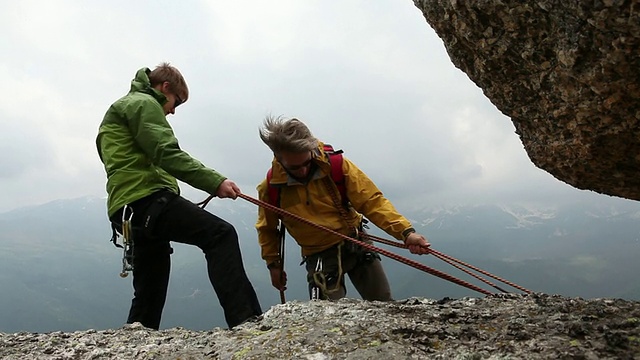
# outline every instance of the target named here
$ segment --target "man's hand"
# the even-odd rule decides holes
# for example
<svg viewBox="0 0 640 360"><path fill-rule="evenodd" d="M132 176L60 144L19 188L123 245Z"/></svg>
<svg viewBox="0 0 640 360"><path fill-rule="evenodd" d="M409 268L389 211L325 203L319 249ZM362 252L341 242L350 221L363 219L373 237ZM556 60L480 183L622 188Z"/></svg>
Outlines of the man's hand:
<svg viewBox="0 0 640 360"><path fill-rule="evenodd" d="M419 255L430 253L429 248L431 244L428 241L423 235L414 232L409 234L405 240L405 244L407 245L409 249L412 254L421 254Z"/></svg>
<svg viewBox="0 0 640 360"><path fill-rule="evenodd" d="M281 291L287 290L286 289L287 277L286 272L279 267L271 267L273 268L269 269L271 278L272 285L277 289Z"/></svg>
<svg viewBox="0 0 640 360"><path fill-rule="evenodd" d="M232 181L226 178L219 186L217 190L215 195L220 198L231 198L235 200L240 193L241 195L241 191L237 185Z"/></svg>

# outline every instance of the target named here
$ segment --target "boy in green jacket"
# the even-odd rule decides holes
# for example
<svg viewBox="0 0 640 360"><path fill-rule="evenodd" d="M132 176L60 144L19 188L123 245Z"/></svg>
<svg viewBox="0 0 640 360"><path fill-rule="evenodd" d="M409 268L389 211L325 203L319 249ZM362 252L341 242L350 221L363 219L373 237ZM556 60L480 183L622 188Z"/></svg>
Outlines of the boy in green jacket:
<svg viewBox="0 0 640 360"><path fill-rule="evenodd" d="M148 328L158 329L167 293L170 269L171 241L194 245L202 250L206 259L209 278L224 311L226 321L230 328L262 313L258 299L243 266L236 230L231 224L181 197L177 179L217 197L235 199L241 192L235 183L216 171L205 166L180 148L166 117L189 98L188 87L180 72L166 62L151 71L147 68L140 69L136 74L128 94L113 103L107 111L100 126L96 142L99 155L107 173L108 215L115 229L121 229L124 220L130 220L133 230L133 278L134 296L126 323L140 322Z"/></svg>

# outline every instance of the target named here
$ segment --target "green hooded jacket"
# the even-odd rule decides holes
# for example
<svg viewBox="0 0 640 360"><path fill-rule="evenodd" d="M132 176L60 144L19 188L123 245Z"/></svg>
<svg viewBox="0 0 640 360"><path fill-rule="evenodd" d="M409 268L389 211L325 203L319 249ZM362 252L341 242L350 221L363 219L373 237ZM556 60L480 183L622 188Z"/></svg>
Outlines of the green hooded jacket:
<svg viewBox="0 0 640 360"><path fill-rule="evenodd" d="M164 94L152 88L148 77L149 69L143 68L137 71L129 93L112 104L106 113L99 129L96 141L99 156L104 165L107 176L106 188L108 195L107 207L109 218L121 207L163 189L167 189L179 195L180 191L176 178L198 189L214 195L219 186L226 178L215 170L208 168L180 148L173 131L166 118L163 107L167 100Z"/></svg>

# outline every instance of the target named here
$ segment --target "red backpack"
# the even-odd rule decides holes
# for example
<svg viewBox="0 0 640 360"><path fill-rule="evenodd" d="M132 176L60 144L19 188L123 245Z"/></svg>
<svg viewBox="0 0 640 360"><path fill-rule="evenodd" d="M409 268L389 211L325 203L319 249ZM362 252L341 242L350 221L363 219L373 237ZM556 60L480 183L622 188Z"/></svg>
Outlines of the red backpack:
<svg viewBox="0 0 640 360"><path fill-rule="evenodd" d="M346 195L346 188L344 180L344 175L342 171L342 167L343 159L342 150L334 150L332 146L328 144L324 144L323 150L328 156L331 167L331 177L338 189L343 205L349 201ZM279 207L280 193L280 188L270 184L272 176L272 168L270 168L267 173L266 177L267 181L269 201L270 204Z"/></svg>

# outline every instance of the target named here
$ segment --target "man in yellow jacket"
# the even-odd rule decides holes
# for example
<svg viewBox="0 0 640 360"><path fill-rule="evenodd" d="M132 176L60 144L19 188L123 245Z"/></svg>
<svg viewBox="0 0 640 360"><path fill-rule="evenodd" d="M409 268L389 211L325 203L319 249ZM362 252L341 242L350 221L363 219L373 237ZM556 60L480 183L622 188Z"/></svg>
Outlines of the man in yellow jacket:
<svg viewBox="0 0 640 360"><path fill-rule="evenodd" d="M348 236L355 236L362 231L363 216L393 237L404 242L413 254L423 254L428 252L429 243L424 236L416 233L410 222L401 215L364 172L346 157L342 157L342 170L347 201L343 201L341 193L332 178L329 156L324 149L324 144L314 137L306 125L299 120L267 117L260 131L261 140L274 152L271 177L260 182L257 188L260 200L270 202L270 187L277 187L279 207L314 223ZM347 275L364 300L392 301L391 291L378 254L330 233L296 220L285 217L282 220L286 229L301 247L306 266L310 297L335 300L347 295L343 275ZM281 261L280 241L278 231L279 216L273 212L260 207L256 226L263 257L267 264L273 286L283 292L286 287L286 278Z"/></svg>

